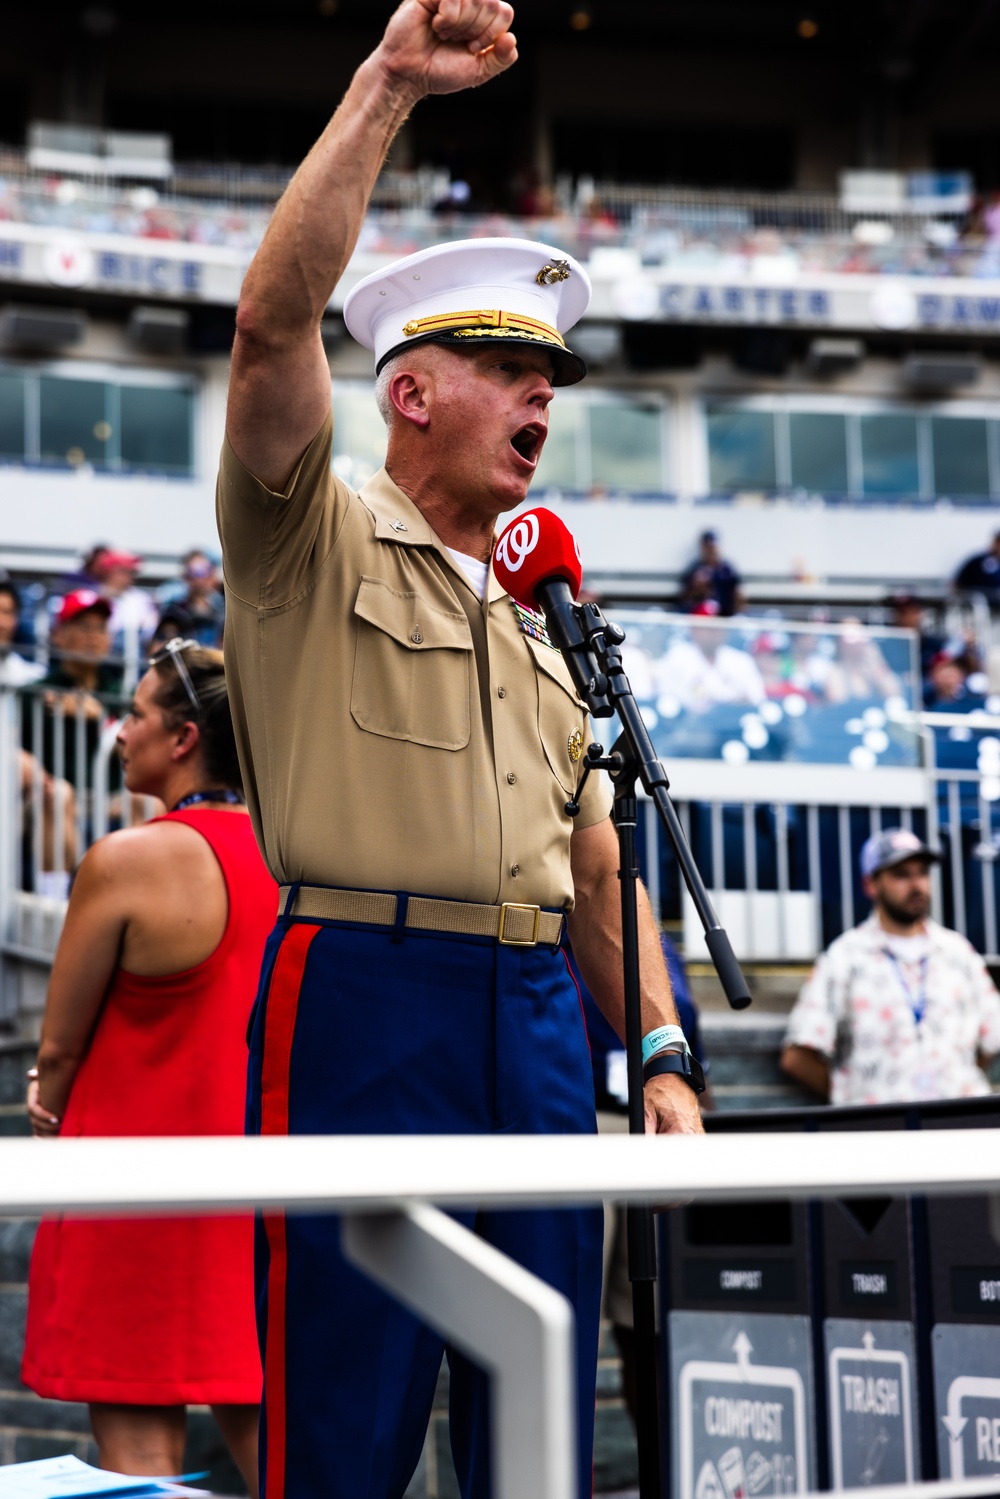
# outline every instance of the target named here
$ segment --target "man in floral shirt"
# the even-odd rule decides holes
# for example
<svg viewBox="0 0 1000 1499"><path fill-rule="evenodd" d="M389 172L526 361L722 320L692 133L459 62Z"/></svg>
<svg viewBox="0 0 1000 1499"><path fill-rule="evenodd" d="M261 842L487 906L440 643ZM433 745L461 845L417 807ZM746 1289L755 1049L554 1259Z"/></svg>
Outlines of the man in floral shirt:
<svg viewBox="0 0 1000 1499"><path fill-rule="evenodd" d="M980 956L965 938L930 921L930 864L941 858L909 831L896 827L870 837L861 850L861 874L874 909L868 919L833 942L816 964L789 1017L781 1063L787 1073L834 1104L866 1104L952 1098L988 1093L991 1087L983 1069L1000 1049L1000 997Z"/></svg>

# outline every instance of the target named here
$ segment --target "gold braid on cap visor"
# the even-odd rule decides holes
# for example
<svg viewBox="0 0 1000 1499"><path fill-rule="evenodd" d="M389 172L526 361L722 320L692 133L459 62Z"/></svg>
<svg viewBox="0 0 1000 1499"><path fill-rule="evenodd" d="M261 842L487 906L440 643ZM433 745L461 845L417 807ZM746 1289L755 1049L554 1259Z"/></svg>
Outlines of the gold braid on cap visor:
<svg viewBox="0 0 1000 1499"><path fill-rule="evenodd" d="M408 337L449 331L459 337L500 336L516 334L566 348L565 341L556 328L542 321L525 316L494 309L482 309L428 316L407 322L401 331Z"/></svg>

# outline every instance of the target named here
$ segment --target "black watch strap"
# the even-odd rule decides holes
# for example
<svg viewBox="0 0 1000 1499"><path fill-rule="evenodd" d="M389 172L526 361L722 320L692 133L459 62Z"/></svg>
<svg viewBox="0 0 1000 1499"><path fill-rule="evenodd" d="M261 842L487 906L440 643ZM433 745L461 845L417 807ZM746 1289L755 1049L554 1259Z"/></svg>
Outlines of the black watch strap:
<svg viewBox="0 0 1000 1499"><path fill-rule="evenodd" d="M696 1094L704 1093L706 1087L704 1073L700 1063L690 1052L667 1051L654 1056L643 1067L643 1084L647 1083L653 1077L668 1073L678 1073Z"/></svg>

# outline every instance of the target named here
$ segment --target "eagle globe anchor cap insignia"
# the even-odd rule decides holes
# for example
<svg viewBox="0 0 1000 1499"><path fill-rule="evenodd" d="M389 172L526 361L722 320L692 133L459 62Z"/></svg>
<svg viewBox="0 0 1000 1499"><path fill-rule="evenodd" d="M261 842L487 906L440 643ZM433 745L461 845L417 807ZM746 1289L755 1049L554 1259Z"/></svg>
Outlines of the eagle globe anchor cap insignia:
<svg viewBox="0 0 1000 1499"><path fill-rule="evenodd" d="M540 285L551 285L568 279L573 272L568 261L564 259L556 259L551 262L545 264L536 275L536 282Z"/></svg>

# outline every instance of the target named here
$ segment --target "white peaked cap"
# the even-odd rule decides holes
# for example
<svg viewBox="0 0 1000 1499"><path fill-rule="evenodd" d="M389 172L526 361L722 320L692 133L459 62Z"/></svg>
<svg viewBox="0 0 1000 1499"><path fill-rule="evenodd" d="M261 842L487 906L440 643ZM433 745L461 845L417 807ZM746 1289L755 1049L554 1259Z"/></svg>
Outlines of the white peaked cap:
<svg viewBox="0 0 1000 1499"><path fill-rule="evenodd" d="M546 346L553 352L556 384L574 384L587 374L583 359L566 348L563 336L580 318L589 304L592 288L587 273L576 260L550 245L512 238L481 238L444 243L401 259L361 280L350 292L344 304L345 324L354 338L375 353L376 373L390 356L422 342L435 341L458 347L478 347L487 340Z"/></svg>

